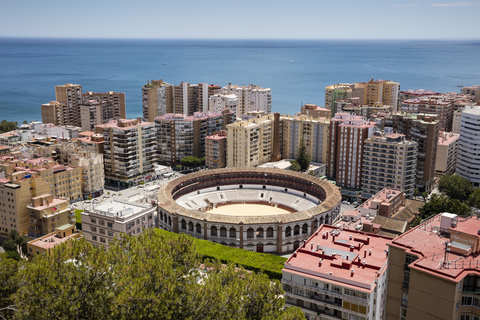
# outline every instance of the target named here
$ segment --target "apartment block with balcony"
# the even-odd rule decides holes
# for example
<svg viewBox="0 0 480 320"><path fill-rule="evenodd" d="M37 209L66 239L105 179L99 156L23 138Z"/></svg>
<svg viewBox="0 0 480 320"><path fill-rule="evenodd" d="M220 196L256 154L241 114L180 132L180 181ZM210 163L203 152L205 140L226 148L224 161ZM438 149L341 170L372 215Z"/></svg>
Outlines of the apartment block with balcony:
<svg viewBox="0 0 480 320"><path fill-rule="evenodd" d="M330 118L331 116L331 112L329 109L318 106L314 104L305 104L305 105L301 107L301 111L300 114L309 116L313 118Z"/></svg>
<svg viewBox="0 0 480 320"><path fill-rule="evenodd" d="M58 126L62 126L64 125L63 120L64 122L63 113L63 107L60 102L56 101L50 101L49 103L43 104L42 103L41 108L42 122L45 124L53 124Z"/></svg>
<svg viewBox="0 0 480 320"><path fill-rule="evenodd" d="M454 106L454 101L451 99L447 99L441 95L433 96L414 99L406 100L401 103L399 110L400 112L411 113L434 114L438 115L437 120L439 123L439 130L450 132L452 129Z"/></svg>
<svg viewBox="0 0 480 320"><path fill-rule="evenodd" d="M121 92L107 91L109 92L95 92L89 91L82 94L82 101L88 101L93 100L106 105L106 107L102 109L102 113L103 123L109 120L124 119L126 118L126 112L125 93Z"/></svg>
<svg viewBox="0 0 480 320"><path fill-rule="evenodd" d="M449 213L440 213L394 239L389 245L389 267L385 319L480 319L480 267L478 259L480 248L480 220L474 216L466 218Z"/></svg>
<svg viewBox="0 0 480 320"><path fill-rule="evenodd" d="M147 82L147 84L142 87L142 95L143 117L144 121L153 122L156 117L165 115L167 111L173 109L173 85L166 82L162 80L152 80Z"/></svg>
<svg viewBox="0 0 480 320"><path fill-rule="evenodd" d="M94 245L101 245L108 248L109 244L121 233L125 233L130 236L136 236L142 233L146 229L155 227L155 207L151 206L115 201L97 205L85 209L81 214L82 222L82 232L86 240Z"/></svg>
<svg viewBox="0 0 480 320"><path fill-rule="evenodd" d="M247 85L249 86L232 85L230 82L229 85L222 88L218 93L221 94L232 94L236 95L238 99L236 115L240 117L250 112L257 111L267 113L271 113L271 106L272 102L271 95L271 88L263 88L259 86L252 84Z"/></svg>
<svg viewBox="0 0 480 320"><path fill-rule="evenodd" d="M226 167L227 163L227 158L226 154L227 148L227 135L226 131L222 130L216 134L205 137L205 165L210 169L222 168Z"/></svg>
<svg viewBox="0 0 480 320"><path fill-rule="evenodd" d="M30 217L30 225L28 229L28 237L37 238L45 235L54 232L56 228L69 224L74 225L75 223L75 213L73 209L70 209L68 200L63 198L55 198L50 194L46 194L31 198L31 203L27 207Z"/></svg>
<svg viewBox="0 0 480 320"><path fill-rule="evenodd" d="M320 118L301 114L303 115L293 116L285 115L280 118L282 131L281 138L282 136L281 142L282 158L287 159L295 159L302 139L310 157L310 161L314 163L327 163L328 132L330 124L329 118Z"/></svg>
<svg viewBox="0 0 480 320"><path fill-rule="evenodd" d="M327 175L335 179L337 186L355 189L360 189L362 185L362 179L364 143L376 130L376 122L366 121L362 116L356 116L346 113L338 113L330 121L328 148Z"/></svg>
<svg viewBox="0 0 480 320"><path fill-rule="evenodd" d="M61 104L62 108L60 114L61 121L62 125L71 125L79 127L81 126L80 110L79 106L82 102L82 86L78 84L67 84L55 86L55 100Z"/></svg>
<svg viewBox="0 0 480 320"><path fill-rule="evenodd" d="M376 194L384 188L395 188L404 191L405 195L409 198L413 197L415 186L415 177L418 145L416 142L407 140L404 134L395 134L387 130L386 132L382 132L378 131L369 138L365 140L363 155L362 192L362 198L368 199Z"/></svg>
<svg viewBox="0 0 480 320"><path fill-rule="evenodd" d="M226 108L227 108L233 111L236 117L240 116L237 113L238 97L234 94L215 94L209 97L209 106L208 111L213 113L220 112Z"/></svg>
<svg viewBox="0 0 480 320"><path fill-rule="evenodd" d="M229 109L225 109L218 113L196 113L192 116L186 116L182 114L168 114L155 118L155 124L157 133L158 155L158 162L166 164L179 164L182 159L189 156L194 156L200 158L205 157L205 138L218 132L225 129L227 124L235 122L235 115L233 111Z"/></svg>
<svg viewBox="0 0 480 320"><path fill-rule="evenodd" d="M438 115L420 114L395 113L390 116L385 118L385 127L392 127L395 132L405 135L407 140L414 141L418 143L417 162L415 185L421 191L431 191L434 184L435 170L435 161L437 152L439 129L439 123L437 119Z"/></svg>
<svg viewBox="0 0 480 320"><path fill-rule="evenodd" d="M478 142L480 138L480 107L466 110L463 111L461 120L460 135L458 142L458 152L456 170L457 174L471 181L474 187L480 187L480 148Z"/></svg>
<svg viewBox="0 0 480 320"><path fill-rule="evenodd" d="M95 126L97 134L102 134L104 138L104 144L103 148L105 175L106 183L116 186L131 186L149 179L154 170L153 164L157 159L157 149L155 124L150 122L144 122L139 119L126 119L112 120L105 124Z"/></svg>
<svg viewBox="0 0 480 320"><path fill-rule="evenodd" d="M444 132L440 131L439 135L435 167L435 175L440 176L451 174L455 172L457 157L458 142L459 138L459 134Z"/></svg>
<svg viewBox="0 0 480 320"><path fill-rule="evenodd" d="M280 140L279 135L275 135L275 127L279 122L279 113L264 115L255 118L234 123L227 126L227 167L251 167L260 165L272 161L272 157L275 153L275 150L279 150Z"/></svg>
<svg viewBox="0 0 480 320"><path fill-rule="evenodd" d="M386 301L386 291L388 248L391 238L352 230L343 229L323 224L287 261L282 272L282 281L287 305L299 307L305 314L306 318L310 320L323 319L355 319L359 320L376 319L383 319L384 308Z"/></svg>

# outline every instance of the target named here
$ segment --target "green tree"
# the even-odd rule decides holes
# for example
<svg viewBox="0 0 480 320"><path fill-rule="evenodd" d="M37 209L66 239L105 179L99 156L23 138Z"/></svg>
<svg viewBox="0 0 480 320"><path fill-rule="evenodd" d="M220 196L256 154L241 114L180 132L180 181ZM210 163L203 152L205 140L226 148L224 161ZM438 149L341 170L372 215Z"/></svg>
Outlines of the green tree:
<svg viewBox="0 0 480 320"><path fill-rule="evenodd" d="M285 304L282 287L279 281L273 281L263 274L252 273L233 265L224 265L217 261L202 261L191 237L184 235L173 237L148 230L135 238L124 234L112 242L108 250L92 246L84 240L72 242L71 247L63 244L53 248L51 256L38 256L30 263L18 269L15 291L12 296L16 319L201 319L304 319L303 313L297 308L284 309Z"/></svg>
<svg viewBox="0 0 480 320"><path fill-rule="evenodd" d="M0 133L3 133L11 131L17 129L18 122L11 122L6 120L2 120L0 124Z"/></svg>
<svg viewBox="0 0 480 320"><path fill-rule="evenodd" d="M426 201L429 195L429 193L425 191L422 193L422 197L424 201Z"/></svg>
<svg viewBox="0 0 480 320"><path fill-rule="evenodd" d="M291 164L290 170L295 171L301 171L301 167L299 163L297 162L299 161L293 160L292 159Z"/></svg>
<svg viewBox="0 0 480 320"><path fill-rule="evenodd" d="M422 220L438 214L443 212L447 212L452 213L463 216L467 216L470 214L471 208L466 204L457 199L451 199L445 196L432 195L431 200L423 205L419 210L419 219Z"/></svg>
<svg viewBox="0 0 480 320"><path fill-rule="evenodd" d="M28 121L26 120L24 120L22 124L28 124Z"/></svg>
<svg viewBox="0 0 480 320"><path fill-rule="evenodd" d="M193 156L189 156L184 158L183 157L180 162L182 166L190 168L194 168L199 167L205 164L205 158L198 158Z"/></svg>
<svg viewBox="0 0 480 320"><path fill-rule="evenodd" d="M469 205L476 208L480 208L480 188L474 188L474 190L470 196L469 199Z"/></svg>
<svg viewBox="0 0 480 320"><path fill-rule="evenodd" d="M23 265L23 261L19 262L13 259L8 258L4 255L0 255L0 319L8 319L13 318L15 307L13 299L13 294L18 290L18 286L19 282L17 276L19 268Z"/></svg>
<svg viewBox="0 0 480 320"><path fill-rule="evenodd" d="M438 185L438 189L448 197L462 201L468 200L473 190L472 184L469 180L459 176L459 175L454 174L443 176L440 180Z"/></svg>
<svg viewBox="0 0 480 320"><path fill-rule="evenodd" d="M308 169L310 165L310 158L304 141L302 137L300 144L297 151L297 156L296 160L299 164L301 168L301 171L304 171Z"/></svg>
<svg viewBox="0 0 480 320"><path fill-rule="evenodd" d="M414 197L418 197L420 194L420 192L418 188L415 188L414 193Z"/></svg>
<svg viewBox="0 0 480 320"><path fill-rule="evenodd" d="M24 235L20 235L17 230L13 229L10 232L9 236L4 241L2 244L3 249L8 253L9 253L9 256L13 258L18 260L18 259L26 254L27 250L27 242L30 240ZM13 254L8 252L14 252L18 254L18 255Z"/></svg>

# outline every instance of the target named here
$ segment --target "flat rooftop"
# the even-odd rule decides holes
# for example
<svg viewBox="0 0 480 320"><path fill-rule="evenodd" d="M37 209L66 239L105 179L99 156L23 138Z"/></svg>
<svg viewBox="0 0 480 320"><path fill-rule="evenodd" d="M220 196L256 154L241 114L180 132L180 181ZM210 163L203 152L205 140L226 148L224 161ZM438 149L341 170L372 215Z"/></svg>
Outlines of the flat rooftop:
<svg viewBox="0 0 480 320"><path fill-rule="evenodd" d="M284 268L286 272L302 275L307 275L312 278L316 278L320 281L325 281L365 292L372 292L376 284L376 280L386 270L388 245L392 238L351 230L347 230L323 224L287 261Z"/></svg>
<svg viewBox="0 0 480 320"><path fill-rule="evenodd" d="M146 210L148 207L132 203L120 202L112 200L111 202L103 203L99 205L93 206L89 209L87 208L84 213L92 213L105 215L111 217L117 217L126 218Z"/></svg>
<svg viewBox="0 0 480 320"><path fill-rule="evenodd" d="M410 264L410 268L415 268L442 278L458 281L463 278L463 273L476 273L480 274L480 252L475 248L480 240L478 233L480 229L480 219L474 216L467 218L457 217L456 226L446 229L441 227L442 214L438 214L425 222L401 235L391 242L391 246L402 248L408 253L414 254L420 258ZM455 246L459 250L464 250L473 249L470 254L455 253ZM445 243L447 242L450 248L445 258Z"/></svg>

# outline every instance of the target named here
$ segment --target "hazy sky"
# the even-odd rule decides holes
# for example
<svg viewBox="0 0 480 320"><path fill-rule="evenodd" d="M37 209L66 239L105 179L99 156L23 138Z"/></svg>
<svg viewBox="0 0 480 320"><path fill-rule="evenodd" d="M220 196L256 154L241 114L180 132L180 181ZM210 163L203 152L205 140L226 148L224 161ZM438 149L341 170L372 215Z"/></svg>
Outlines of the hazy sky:
<svg viewBox="0 0 480 320"><path fill-rule="evenodd" d="M431 0L404 1L396 0L345 0L341 1L311 0L286 1L282 0L204 1L176 0L164 1L136 0L83 0L79 1L57 0L0 0L0 37L49 37L72 38L255 38L318 39L480 39L480 1Z"/></svg>

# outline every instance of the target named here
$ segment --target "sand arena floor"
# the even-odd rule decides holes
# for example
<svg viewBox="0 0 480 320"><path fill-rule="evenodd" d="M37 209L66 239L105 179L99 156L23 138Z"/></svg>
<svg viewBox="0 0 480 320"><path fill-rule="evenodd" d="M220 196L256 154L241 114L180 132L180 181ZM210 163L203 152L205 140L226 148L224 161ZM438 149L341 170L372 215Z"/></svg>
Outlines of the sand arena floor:
<svg viewBox="0 0 480 320"><path fill-rule="evenodd" d="M268 205L252 204L233 204L229 205L226 205L206 211L206 213L227 215L236 216L263 216L272 215L285 214L290 213L289 211L284 209Z"/></svg>

